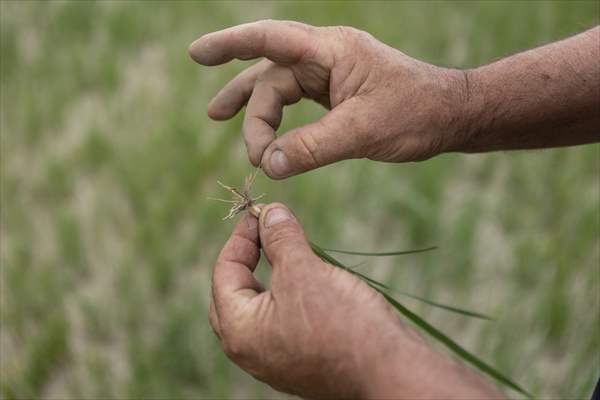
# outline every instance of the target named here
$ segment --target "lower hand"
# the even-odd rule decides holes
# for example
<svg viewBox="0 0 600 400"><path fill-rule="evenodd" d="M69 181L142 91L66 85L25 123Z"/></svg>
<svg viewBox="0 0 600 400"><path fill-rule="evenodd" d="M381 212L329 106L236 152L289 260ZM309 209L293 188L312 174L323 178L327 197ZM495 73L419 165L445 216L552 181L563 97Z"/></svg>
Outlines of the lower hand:
<svg viewBox="0 0 600 400"><path fill-rule="evenodd" d="M239 222L216 262L213 277L213 299L210 312L210 321L228 356L244 370L278 390L310 398L445 398L497 398L502 396L477 375L432 349L413 328L404 324L382 296L354 275L325 263L314 254L296 217L281 203L263 207L259 221L248 214ZM259 242L272 268L271 288L267 290L253 276L260 254Z"/></svg>

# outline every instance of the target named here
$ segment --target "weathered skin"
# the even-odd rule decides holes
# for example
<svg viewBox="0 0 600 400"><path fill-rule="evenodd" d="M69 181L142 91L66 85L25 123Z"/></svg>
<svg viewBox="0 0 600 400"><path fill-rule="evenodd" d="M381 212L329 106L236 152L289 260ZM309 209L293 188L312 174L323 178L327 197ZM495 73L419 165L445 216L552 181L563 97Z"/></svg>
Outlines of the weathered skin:
<svg viewBox="0 0 600 400"><path fill-rule="evenodd" d="M600 141L600 30L599 26L576 36L504 59L473 70L452 70L423 63L381 43L365 32L346 27L318 28L294 22L260 21L205 35L190 45L190 54L199 64L218 65L234 59L266 58L244 71L221 90L209 105L209 117L220 120L231 118L247 103L243 131L251 163L261 166L270 177L279 179L348 158L364 158L392 162L419 161L446 152L468 152L549 147L581 144ZM322 262L312 251L297 220L283 204L271 204L261 211L259 221L249 215L239 223L220 255L214 270L211 323L229 357L245 370L279 390L312 398L394 398L478 399L503 397L500 392L472 371L432 349L411 327L405 325L381 296L353 275ZM321 119L276 137L284 105L295 103L304 97L311 98L331 110ZM253 275L260 252L259 243L273 268L271 289L266 291Z"/></svg>
<svg viewBox="0 0 600 400"><path fill-rule="evenodd" d="M266 58L241 73L225 86L209 104L209 117L220 120L231 118L247 103L243 130L250 160L255 165L261 165L270 177L279 179L344 159L361 158L392 162L419 161L449 151L469 152L573 145L600 140L600 31L598 27L568 39L510 57L492 64L472 70L458 70L437 67L414 59L378 41L366 32L347 27L314 27L300 23L283 21L262 21L238 26L202 36L190 46L190 54L199 64L216 65L235 59ZM275 133L281 121L283 106L297 102L304 97L311 98L331 110L323 118L276 137Z"/></svg>
<svg viewBox="0 0 600 400"><path fill-rule="evenodd" d="M210 321L228 356L250 374L279 390L309 398L409 398L478 399L503 397L499 392L476 374L431 348L412 327L403 324L394 310L381 295L355 276L322 261L313 253L298 221L284 205L276 203L263 207L259 220L247 214L239 223L218 258L213 275L213 300L210 313ZM272 268L271 289L265 290L252 274L260 256L259 242Z"/></svg>

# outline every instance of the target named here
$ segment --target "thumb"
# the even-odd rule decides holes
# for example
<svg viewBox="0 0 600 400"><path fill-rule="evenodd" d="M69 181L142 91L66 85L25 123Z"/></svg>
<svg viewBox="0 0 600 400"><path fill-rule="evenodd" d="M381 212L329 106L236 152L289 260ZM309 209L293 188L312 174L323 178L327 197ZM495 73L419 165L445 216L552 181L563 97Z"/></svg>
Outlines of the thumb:
<svg viewBox="0 0 600 400"><path fill-rule="evenodd" d="M261 165L266 174L274 179L281 179L320 167L337 161L364 156L365 152L362 142L354 107L348 103L343 103L331 111L318 121L295 129L281 136L275 140L267 147L262 156Z"/></svg>
<svg viewBox="0 0 600 400"><path fill-rule="evenodd" d="M269 261L274 268L280 268L286 265L291 265L296 264L307 257L316 257L313 252L302 228L300 224L289 208L280 203L272 203L262 208L259 223L259 230L261 245Z"/></svg>

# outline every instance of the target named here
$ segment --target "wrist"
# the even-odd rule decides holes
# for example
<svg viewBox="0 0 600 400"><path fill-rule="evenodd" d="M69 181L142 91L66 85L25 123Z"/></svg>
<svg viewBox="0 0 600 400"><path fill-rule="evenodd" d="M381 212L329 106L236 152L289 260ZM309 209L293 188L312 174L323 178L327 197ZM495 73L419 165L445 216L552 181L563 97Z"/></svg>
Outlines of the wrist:
<svg viewBox="0 0 600 400"><path fill-rule="evenodd" d="M366 351L368 358L361 369L361 381L359 398L366 399L376 398L381 399L394 399L399 397L415 397L411 395L416 393L415 388L420 385L419 370L427 369L422 366L429 364L423 360L429 358L430 347L413 328L406 326L401 326L396 331L383 338L370 342L374 345Z"/></svg>
<svg viewBox="0 0 600 400"><path fill-rule="evenodd" d="M471 398L484 399L501 399L505 397L497 389L479 375L451 358L433 349L412 327L402 326L394 341L387 346L381 342L372 342L381 346L379 351L370 350L369 354L373 355L370 362L365 367L359 397L365 399L390 399L407 398L411 399L430 398L459 399Z"/></svg>
<svg viewBox="0 0 600 400"><path fill-rule="evenodd" d="M448 126L447 137L445 144L444 152L470 152L477 151L477 139L482 129L481 127L484 120L483 109L482 75L480 69L464 69L462 70L450 70L449 73L453 82L454 93L452 102L450 105L450 114Z"/></svg>

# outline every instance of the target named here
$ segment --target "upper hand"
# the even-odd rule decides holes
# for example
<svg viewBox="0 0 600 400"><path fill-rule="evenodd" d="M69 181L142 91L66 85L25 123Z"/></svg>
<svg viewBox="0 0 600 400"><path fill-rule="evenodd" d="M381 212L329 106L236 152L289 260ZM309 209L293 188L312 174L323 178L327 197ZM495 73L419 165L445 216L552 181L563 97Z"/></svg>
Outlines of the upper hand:
<svg viewBox="0 0 600 400"><path fill-rule="evenodd" d="M314 254L299 223L290 210L281 204L272 204L263 208L259 220L247 215L238 224L217 260L213 276L213 299L210 312L210 321L228 356L242 368L278 390L310 398L445 398L486 398L498 394L477 376L448 358L432 350L413 328L403 324L393 309L380 294L352 274L324 262ZM259 242L272 268L271 288L266 290L253 274L260 255Z"/></svg>
<svg viewBox="0 0 600 400"><path fill-rule="evenodd" d="M265 59L243 71L223 88L209 104L208 113L211 118L221 120L231 118L247 103L243 131L250 161L256 166L260 165L271 178L283 178L344 159L365 157L374 160L396 162L422 160L453 148L463 133L462 107L465 85L464 75L460 71L441 68L412 59L401 52L381 43L365 32L347 27L315 27L296 22L267 20L237 26L202 36L191 45L189 51L192 58L202 65L219 65L235 58L244 60L265 57ZM331 110L320 120L295 129L279 137L274 134L281 122L283 106L297 102L304 97L311 98Z"/></svg>

